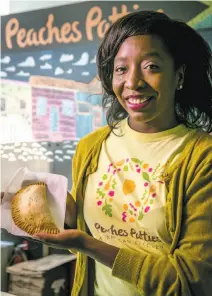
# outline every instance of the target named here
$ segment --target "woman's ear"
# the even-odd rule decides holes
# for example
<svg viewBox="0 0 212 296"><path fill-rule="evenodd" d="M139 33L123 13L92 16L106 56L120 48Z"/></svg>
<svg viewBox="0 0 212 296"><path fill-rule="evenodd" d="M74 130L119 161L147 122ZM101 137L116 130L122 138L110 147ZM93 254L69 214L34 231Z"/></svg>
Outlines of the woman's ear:
<svg viewBox="0 0 212 296"><path fill-rule="evenodd" d="M183 88L185 73L186 67L183 63L183 65L181 65L177 71L177 87L176 85L177 90L181 90Z"/></svg>

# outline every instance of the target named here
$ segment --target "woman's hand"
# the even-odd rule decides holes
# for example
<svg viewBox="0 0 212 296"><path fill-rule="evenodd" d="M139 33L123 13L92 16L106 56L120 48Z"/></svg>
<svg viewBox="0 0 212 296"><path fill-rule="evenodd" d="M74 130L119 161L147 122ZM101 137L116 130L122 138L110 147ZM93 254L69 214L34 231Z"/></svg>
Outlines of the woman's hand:
<svg viewBox="0 0 212 296"><path fill-rule="evenodd" d="M109 245L90 236L84 232L74 229L66 230L60 233L55 235L51 234L39 233L33 236L34 239L39 239L44 243L50 246L55 248L70 249L80 252L109 267L112 268L115 259L119 251L119 248Z"/></svg>
<svg viewBox="0 0 212 296"><path fill-rule="evenodd" d="M82 250L84 245L85 237L88 236L86 233L75 229L70 229L72 230L66 230L57 234L53 234L39 233L34 235L33 238L41 241L45 244L49 245L50 247L62 249L74 249L78 251Z"/></svg>

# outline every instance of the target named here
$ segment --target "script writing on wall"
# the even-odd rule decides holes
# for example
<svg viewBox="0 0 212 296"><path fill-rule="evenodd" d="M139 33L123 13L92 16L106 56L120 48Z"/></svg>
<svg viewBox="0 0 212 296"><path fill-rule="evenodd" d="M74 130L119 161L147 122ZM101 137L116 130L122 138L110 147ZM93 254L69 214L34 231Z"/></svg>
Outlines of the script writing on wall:
<svg viewBox="0 0 212 296"><path fill-rule="evenodd" d="M21 27L20 23L18 19L14 17L10 19L7 23L5 27L5 42L8 49L13 49L15 43L19 48L25 48L33 46L47 45L51 45L55 42L59 44L63 44L78 43L84 38L89 41L93 41L95 37L102 39L110 26L112 24L118 19L123 16L129 13L128 9L126 5L121 5L121 8L119 9L114 5L112 8L111 14L107 17L104 18L102 8L99 6L95 6L89 9L83 24L85 27L83 31L80 30L80 22L76 20L65 22L60 26L56 26L55 16L53 13L49 13L46 21L45 26L43 26L38 29L32 28L28 29ZM135 11L140 7L136 4L132 6ZM161 9L157 11L162 11Z"/></svg>

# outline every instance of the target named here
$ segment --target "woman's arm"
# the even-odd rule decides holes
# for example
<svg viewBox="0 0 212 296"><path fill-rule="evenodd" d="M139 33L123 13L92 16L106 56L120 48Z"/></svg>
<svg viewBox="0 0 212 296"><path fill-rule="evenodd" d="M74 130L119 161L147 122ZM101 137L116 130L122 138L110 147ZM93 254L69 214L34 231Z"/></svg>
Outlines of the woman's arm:
<svg viewBox="0 0 212 296"><path fill-rule="evenodd" d="M201 167L193 174L191 182L186 191L186 197L184 200L181 227L179 240L177 245L171 254L158 256L151 254L146 254L125 249L121 249L117 255L113 266L112 273L114 276L131 283L140 291L146 295L163 296L161 295L172 296L210 296L212 293L212 204L212 162L203 164L203 161Z"/></svg>
<svg viewBox="0 0 212 296"><path fill-rule="evenodd" d="M178 245L171 254L157 255L144 253L123 248L120 249L97 240L78 230L69 230L56 235L49 235L43 234L37 236L46 243L54 244L66 249L73 248L111 268L114 276L130 283L136 287L140 293L150 296L198 296L202 295L207 296L211 296L212 286L212 184L211 180L212 172L212 165L208 164L203 166L193 178L193 182L186 191L187 202L184 206L184 211L180 239Z"/></svg>

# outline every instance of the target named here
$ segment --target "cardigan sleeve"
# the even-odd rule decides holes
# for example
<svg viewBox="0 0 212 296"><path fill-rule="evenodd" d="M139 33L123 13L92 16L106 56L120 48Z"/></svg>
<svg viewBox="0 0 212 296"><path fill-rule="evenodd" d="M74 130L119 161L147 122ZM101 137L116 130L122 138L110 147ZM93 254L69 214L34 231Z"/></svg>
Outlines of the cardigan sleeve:
<svg viewBox="0 0 212 296"><path fill-rule="evenodd" d="M212 164L208 163L201 166L186 191L186 199L183 210L183 214L180 238L176 247L172 254L158 256L130 250L121 248L115 260L112 270L113 275L134 285L143 296L201 296L208 296L212 295Z"/></svg>

